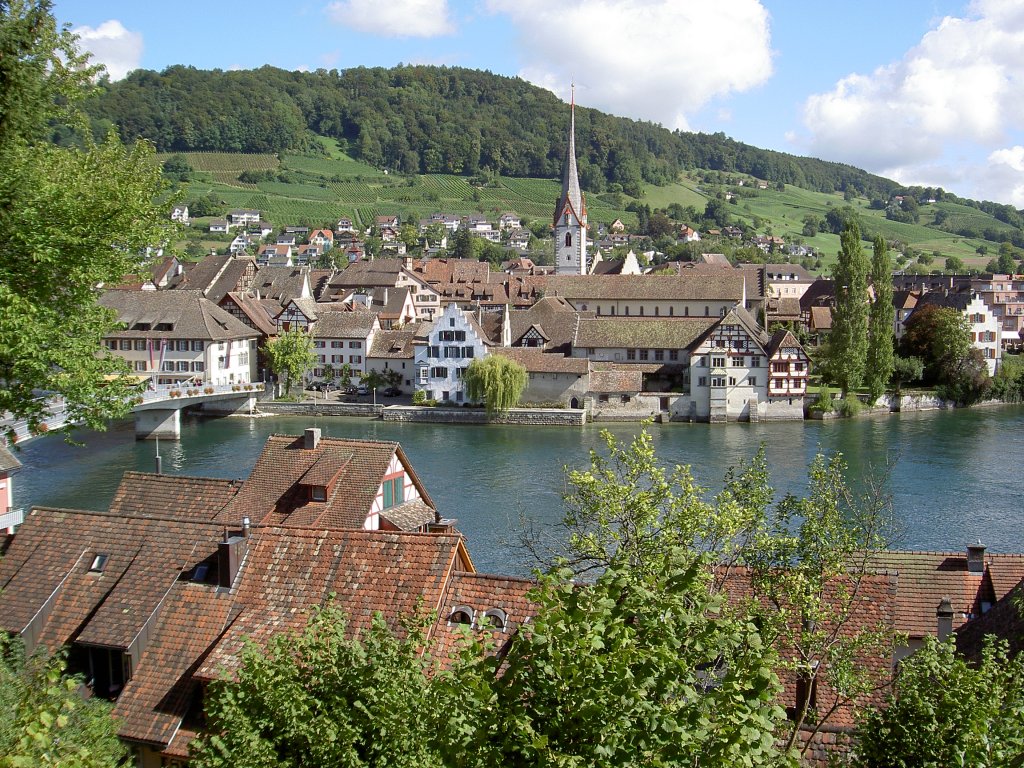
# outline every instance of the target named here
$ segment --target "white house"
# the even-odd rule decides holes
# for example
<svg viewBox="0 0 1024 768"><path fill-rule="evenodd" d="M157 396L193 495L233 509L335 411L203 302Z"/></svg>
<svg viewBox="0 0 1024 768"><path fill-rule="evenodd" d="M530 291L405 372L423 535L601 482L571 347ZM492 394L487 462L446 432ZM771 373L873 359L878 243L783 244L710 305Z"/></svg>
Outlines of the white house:
<svg viewBox="0 0 1024 768"><path fill-rule="evenodd" d="M974 290L952 291L942 289L928 292L918 301L915 311L923 306L932 305L954 309L966 317L970 325L970 334L973 348L980 349L990 376L995 374L1000 364L1002 341L1002 321Z"/></svg>
<svg viewBox="0 0 1024 768"><path fill-rule="evenodd" d="M171 384L197 382L216 384L250 383L253 379L256 363L256 344L259 333L207 299L199 291L183 290L151 291L114 291L103 293L98 302L115 311L122 328L105 336L105 347L113 354L126 360L137 374L146 377L154 384Z"/></svg>
<svg viewBox="0 0 1024 768"><path fill-rule="evenodd" d="M367 358L375 336L381 329L377 316L367 311L329 311L320 313L315 325L314 334L313 351L317 358L313 372L313 378L323 379L325 368L329 363L336 376L342 365L348 365L352 375L357 381L367 370Z"/></svg>
<svg viewBox="0 0 1024 768"><path fill-rule="evenodd" d="M172 210L170 217L172 221L178 222L184 225L188 225L190 221L188 205L175 205Z"/></svg>
<svg viewBox="0 0 1024 768"><path fill-rule="evenodd" d="M459 309L455 303L446 305L433 324L424 324L423 329L417 336L415 346L416 389L426 392L427 399L460 403L467 402L464 378L465 370L473 359L480 359L486 356L491 343L472 313Z"/></svg>

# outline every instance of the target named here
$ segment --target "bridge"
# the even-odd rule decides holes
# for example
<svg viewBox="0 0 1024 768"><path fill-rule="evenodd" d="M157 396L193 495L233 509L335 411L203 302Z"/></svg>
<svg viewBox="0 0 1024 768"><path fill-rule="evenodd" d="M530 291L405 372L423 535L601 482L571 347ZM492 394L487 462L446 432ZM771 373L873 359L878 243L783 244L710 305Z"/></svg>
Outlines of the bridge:
<svg viewBox="0 0 1024 768"><path fill-rule="evenodd" d="M264 391L264 384L260 382L241 384L211 384L205 383L194 386L162 385L151 386L133 399L133 409L136 439L180 439L180 413L186 408L198 406L206 413L217 414L250 413L254 410L257 396ZM43 421L47 431L58 430L68 425L69 417L62 397L52 397L47 400L47 414ZM36 436L31 434L26 420L0 419L0 427L13 427L14 443L23 442Z"/></svg>
<svg viewBox="0 0 1024 768"><path fill-rule="evenodd" d="M171 385L153 385L136 398L133 408L136 439L180 439L180 415L182 410L196 406L201 407L204 413L230 414L237 413L253 413L257 396L264 391L264 384L259 382L240 384L213 384L205 383L193 386Z"/></svg>

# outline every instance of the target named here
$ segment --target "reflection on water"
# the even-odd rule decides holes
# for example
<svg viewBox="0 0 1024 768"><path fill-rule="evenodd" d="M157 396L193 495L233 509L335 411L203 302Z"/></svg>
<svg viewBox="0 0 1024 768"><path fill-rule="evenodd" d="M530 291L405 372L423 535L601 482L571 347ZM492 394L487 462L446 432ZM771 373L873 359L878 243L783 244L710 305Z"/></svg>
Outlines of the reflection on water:
<svg viewBox="0 0 1024 768"><path fill-rule="evenodd" d="M1024 409L1007 407L960 412L942 412L831 422L714 425L696 424L655 425L650 428L658 455L665 463L690 465L698 482L714 493L720 486L725 469L750 459L763 444L777 492L803 492L807 465L817 452L841 452L848 464L850 480L856 485L891 465L890 488L904 535L899 545L911 549L958 550L978 537L995 551L1024 551L1024 536L1020 524L1020 500L1024 495L1024 481L1017 467L1024 452ZM629 441L641 428L637 424L589 425L580 429L386 423L368 419L279 417L184 420L181 442L160 441L164 473L223 478L245 478L269 434L297 434L310 425L320 426L325 435L399 441L443 516L458 518L477 568L488 571L525 572L529 565L512 545L522 514L550 524L560 519L565 467L586 467L590 450L602 450L601 428L605 426L621 441ZM75 434L85 447L68 446L58 437L41 438L24 446L19 456L25 467L15 478L15 504L25 508L34 505L95 509L106 509L124 470L154 471L155 443L135 441L131 424L121 423L104 433Z"/></svg>

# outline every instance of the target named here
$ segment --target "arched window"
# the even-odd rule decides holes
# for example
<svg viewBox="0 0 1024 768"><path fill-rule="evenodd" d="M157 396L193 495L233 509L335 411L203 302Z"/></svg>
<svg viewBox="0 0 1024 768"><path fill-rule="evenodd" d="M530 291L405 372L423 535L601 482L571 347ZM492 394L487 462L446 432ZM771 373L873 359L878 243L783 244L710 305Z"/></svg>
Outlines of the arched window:
<svg viewBox="0 0 1024 768"><path fill-rule="evenodd" d="M485 611L482 621L484 627L502 631L505 631L507 624L507 614L502 608L492 608Z"/></svg>
<svg viewBox="0 0 1024 768"><path fill-rule="evenodd" d="M565 246L567 247L571 247L572 243L572 234L570 233L566 233L565 240Z"/></svg>
<svg viewBox="0 0 1024 768"><path fill-rule="evenodd" d="M449 625L454 624L461 624L471 626L473 625L474 610L466 605L455 606L448 618Z"/></svg>

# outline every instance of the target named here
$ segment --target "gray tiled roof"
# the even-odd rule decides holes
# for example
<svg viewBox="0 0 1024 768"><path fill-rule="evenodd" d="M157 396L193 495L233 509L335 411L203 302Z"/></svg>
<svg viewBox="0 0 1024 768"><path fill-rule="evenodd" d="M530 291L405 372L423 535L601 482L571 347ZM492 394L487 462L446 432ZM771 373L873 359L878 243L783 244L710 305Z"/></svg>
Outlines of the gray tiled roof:
<svg viewBox="0 0 1024 768"><path fill-rule="evenodd" d="M366 312L336 311L321 311L316 325L314 333L317 338L366 338L373 327L376 315Z"/></svg>
<svg viewBox="0 0 1024 768"><path fill-rule="evenodd" d="M261 334L202 296L199 291L109 291L100 296L99 303L115 311L119 321L125 325L124 330L116 331L108 335L120 338L170 338L215 341L234 339L255 338ZM158 324L168 324L172 330L156 330Z"/></svg>
<svg viewBox="0 0 1024 768"><path fill-rule="evenodd" d="M591 318L581 318L573 343L576 348L611 348L686 349L719 322L719 318L632 318L603 316Z"/></svg>

